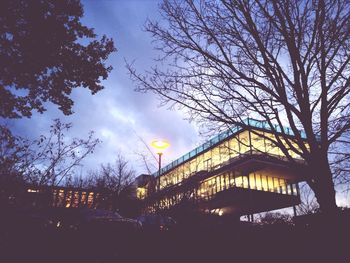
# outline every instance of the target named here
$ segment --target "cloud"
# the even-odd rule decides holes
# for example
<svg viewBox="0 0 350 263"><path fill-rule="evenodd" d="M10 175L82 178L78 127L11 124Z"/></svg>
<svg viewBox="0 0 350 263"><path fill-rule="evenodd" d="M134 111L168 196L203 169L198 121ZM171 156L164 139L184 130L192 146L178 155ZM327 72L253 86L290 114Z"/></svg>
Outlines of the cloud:
<svg viewBox="0 0 350 263"><path fill-rule="evenodd" d="M105 89L92 96L88 89L78 88L71 93L74 101L73 116L64 116L55 105L47 104L47 111L43 114L34 114L31 119L14 120L6 121L15 133L32 138L36 138L41 134L48 132L52 119L59 118L64 122L73 122L73 126L68 137L86 137L90 130L94 130L96 135L102 142L93 154L84 161L84 171L97 168L100 163L113 162L121 152L137 170L137 173L145 173L145 168L137 153L141 152L151 155L140 139L140 136L147 144L156 138L166 138L171 142L171 146L164 156L164 164L177 158L194 148L198 138L194 125L183 120L184 114L179 111L171 111L159 107L159 102L153 94L138 93L134 91L134 86L127 73L124 60L132 61L136 60L138 67L142 72L151 66L157 54L152 48L150 36L141 29L148 17L153 18L158 18L158 1L83 1L85 12L83 23L94 28L98 36L105 34L114 39L118 52L111 55L108 61L114 68L107 80L103 82ZM156 167L154 158L149 158L152 166Z"/></svg>

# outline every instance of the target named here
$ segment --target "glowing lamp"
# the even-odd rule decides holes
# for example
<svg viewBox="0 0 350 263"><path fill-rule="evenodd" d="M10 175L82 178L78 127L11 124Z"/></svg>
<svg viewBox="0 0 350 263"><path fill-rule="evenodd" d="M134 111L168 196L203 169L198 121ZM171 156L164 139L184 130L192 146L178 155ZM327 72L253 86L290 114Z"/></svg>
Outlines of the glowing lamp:
<svg viewBox="0 0 350 263"><path fill-rule="evenodd" d="M158 155L158 165L159 165L158 170L158 174L160 177L161 171L161 157L164 152L164 150L170 146L170 143L168 141L164 140L153 140L151 143L151 145L154 149L155 147L156 152ZM158 186L159 188L160 186L160 180Z"/></svg>
<svg viewBox="0 0 350 263"><path fill-rule="evenodd" d="M168 141L164 140L154 140L151 142L151 146L154 148L155 148L157 154L162 154L166 148L167 148L171 145L170 144Z"/></svg>

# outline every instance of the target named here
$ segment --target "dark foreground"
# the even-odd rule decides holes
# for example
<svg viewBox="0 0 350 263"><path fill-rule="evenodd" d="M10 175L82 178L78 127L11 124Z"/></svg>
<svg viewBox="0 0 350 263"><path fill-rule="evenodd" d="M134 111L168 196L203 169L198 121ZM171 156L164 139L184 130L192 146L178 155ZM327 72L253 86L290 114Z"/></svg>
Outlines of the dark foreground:
<svg viewBox="0 0 350 263"><path fill-rule="evenodd" d="M303 223L298 225L277 224L264 226L243 224L221 224L212 226L184 225L178 225L170 231L140 231L124 233L116 233L109 229L100 229L96 231L89 229L80 230L74 229L43 228L13 219L12 222L1 220L0 251L0 262L8 263L13 262L350 262L350 223L348 216L335 218L326 222L314 222L310 224Z"/></svg>

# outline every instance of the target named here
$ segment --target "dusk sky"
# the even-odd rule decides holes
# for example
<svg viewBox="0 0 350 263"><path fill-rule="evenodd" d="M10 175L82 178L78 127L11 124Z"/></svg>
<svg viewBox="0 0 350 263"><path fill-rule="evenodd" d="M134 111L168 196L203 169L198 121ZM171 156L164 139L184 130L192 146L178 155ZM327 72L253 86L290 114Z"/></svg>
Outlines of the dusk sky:
<svg viewBox="0 0 350 263"><path fill-rule="evenodd" d="M137 175L148 172L138 153L150 154L140 139L141 137L149 146L153 139L162 138L169 140L171 146L162 157L164 165L176 159L202 143L206 139L199 136L199 131L195 123L189 123L182 112L158 106L160 102L156 95L134 92L135 84L130 80L124 61L133 62L136 69L141 73L151 67L157 54L153 47L150 34L143 30L147 18L162 21L158 10L159 0L88 0L82 1L85 12L82 22L87 26L95 29L95 33L100 37L104 34L112 38L118 51L111 55L107 63L114 67L107 80L103 82L105 89L92 96L88 89L79 88L73 91L72 96L75 104L73 108L74 114L67 116L63 115L54 104L47 104L47 111L43 114L34 113L30 119L10 120L5 121L8 126L16 134L31 138L38 138L39 135L47 133L53 119L59 118L64 122L73 122L73 127L68 137L87 137L90 130L95 131L96 137L102 140L95 152L84 160L83 165L79 173L84 175L90 170L98 168L100 164L113 163L119 153L125 157L136 171ZM155 159L149 158L153 173L157 170L157 164ZM348 203L346 195L341 197L339 205Z"/></svg>
<svg viewBox="0 0 350 263"><path fill-rule="evenodd" d="M15 134L35 138L48 131L53 119L59 118L64 122L70 122L74 124L69 137L87 137L88 131L93 130L102 141L95 152L84 161L84 167L79 173L83 174L88 170L98 168L99 164L114 161L118 153L124 155L138 174L145 173L146 169L138 153L150 154L138 136L142 138L148 145L154 138L164 138L170 141L171 146L164 155L163 165L186 153L199 144L200 140L194 124L184 120L184 116L179 112L169 110L165 107L159 108L159 101L155 95L135 92L135 85L130 79L125 66L125 60L130 62L134 61L137 69L142 72L151 66L157 55L153 48L150 35L142 30L147 18L154 19L159 19L158 5L160 1L152 0L117 0L113 1L95 0L89 1L82 1L85 12L82 22L89 27L93 27L100 38L104 34L114 39L115 45L118 50L110 56L108 63L113 66L113 70L110 74L108 79L104 82L105 89L92 96L88 90L80 88L73 91L72 96L75 103L73 108L74 114L70 116L65 116L52 104L47 104L47 111L43 114L34 113L31 119L11 120L6 121L8 126L13 130ZM155 159L149 158L151 162L152 172L156 170L157 164Z"/></svg>

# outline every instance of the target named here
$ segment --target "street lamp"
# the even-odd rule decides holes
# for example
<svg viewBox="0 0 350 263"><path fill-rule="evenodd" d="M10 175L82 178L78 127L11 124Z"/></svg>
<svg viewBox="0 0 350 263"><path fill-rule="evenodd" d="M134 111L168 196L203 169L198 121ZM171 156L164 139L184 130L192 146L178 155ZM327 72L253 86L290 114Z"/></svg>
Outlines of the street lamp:
<svg viewBox="0 0 350 263"><path fill-rule="evenodd" d="M170 146L170 143L168 141L164 140L154 140L151 142L151 146L154 148L155 148L157 154L158 154L159 158L158 162L159 164L159 174L160 176L161 162L161 157L164 152L164 150Z"/></svg>
<svg viewBox="0 0 350 263"><path fill-rule="evenodd" d="M158 165L159 163L158 170L158 176L160 176L161 166L161 158L164 152L164 150L170 146L170 143L168 141L164 140L153 140L151 143L151 145L154 149L155 147L156 152L158 155ZM159 190L160 188L160 177L159 179Z"/></svg>

